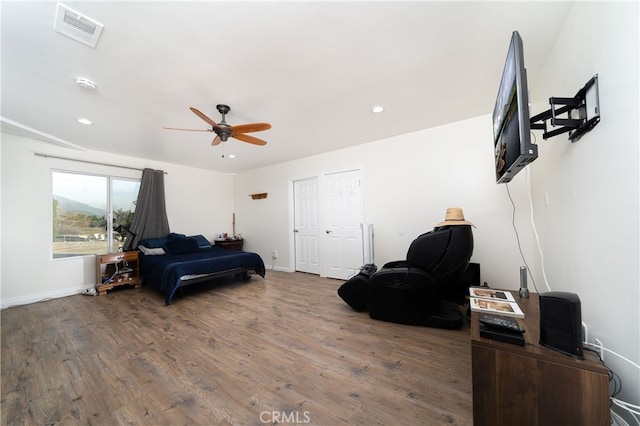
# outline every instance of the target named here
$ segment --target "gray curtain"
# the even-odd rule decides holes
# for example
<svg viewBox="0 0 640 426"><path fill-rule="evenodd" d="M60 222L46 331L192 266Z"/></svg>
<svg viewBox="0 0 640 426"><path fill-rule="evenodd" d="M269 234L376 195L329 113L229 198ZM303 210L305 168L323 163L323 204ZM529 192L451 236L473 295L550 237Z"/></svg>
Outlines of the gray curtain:
<svg viewBox="0 0 640 426"><path fill-rule="evenodd" d="M123 248L125 251L135 249L141 239L149 238L162 237L166 236L169 232L169 225L166 211L164 185L164 172L161 170L155 170L146 168L143 170L140 188L130 230L136 236L130 235Z"/></svg>

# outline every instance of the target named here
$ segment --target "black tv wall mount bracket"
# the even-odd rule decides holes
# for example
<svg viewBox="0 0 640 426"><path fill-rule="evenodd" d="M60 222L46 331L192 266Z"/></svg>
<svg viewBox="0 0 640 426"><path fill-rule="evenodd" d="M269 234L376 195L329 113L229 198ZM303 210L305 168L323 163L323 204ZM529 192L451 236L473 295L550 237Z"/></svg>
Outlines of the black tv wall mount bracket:
<svg viewBox="0 0 640 426"><path fill-rule="evenodd" d="M598 88L598 76L596 73L573 98L557 97L552 97L548 99L551 106L549 110L530 118L530 128L533 130L544 130L543 139L547 139L570 131L569 138L572 142L576 142L586 133L593 129L600 121L599 93ZM551 126L564 126L557 129L549 131L547 129L547 121L550 120ZM560 118L561 114L567 114L566 118Z"/></svg>

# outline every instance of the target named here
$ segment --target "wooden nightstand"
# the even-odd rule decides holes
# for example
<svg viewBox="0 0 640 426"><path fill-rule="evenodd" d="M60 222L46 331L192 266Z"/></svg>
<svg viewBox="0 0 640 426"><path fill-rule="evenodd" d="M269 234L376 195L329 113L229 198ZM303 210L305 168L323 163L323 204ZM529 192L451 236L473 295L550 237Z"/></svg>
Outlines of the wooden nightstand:
<svg viewBox="0 0 640 426"><path fill-rule="evenodd" d="M243 245L243 239L234 239L232 240L215 240L214 243L217 246L231 250L238 251L242 251Z"/></svg>
<svg viewBox="0 0 640 426"><path fill-rule="evenodd" d="M142 282L139 272L139 259L137 251L130 251L126 252L121 252L96 255L97 277L96 289L100 295L106 294L107 291L122 285L131 285L137 288L141 286Z"/></svg>

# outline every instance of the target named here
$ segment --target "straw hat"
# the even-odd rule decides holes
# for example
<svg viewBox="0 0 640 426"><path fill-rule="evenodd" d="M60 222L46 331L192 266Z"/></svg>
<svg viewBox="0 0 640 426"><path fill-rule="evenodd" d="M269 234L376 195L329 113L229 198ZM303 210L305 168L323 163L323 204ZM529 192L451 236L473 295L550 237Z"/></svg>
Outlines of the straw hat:
<svg viewBox="0 0 640 426"><path fill-rule="evenodd" d="M446 209L445 220L437 224L435 227L439 227L455 225L469 225L474 227L476 226L472 223L464 219L463 209L456 207Z"/></svg>

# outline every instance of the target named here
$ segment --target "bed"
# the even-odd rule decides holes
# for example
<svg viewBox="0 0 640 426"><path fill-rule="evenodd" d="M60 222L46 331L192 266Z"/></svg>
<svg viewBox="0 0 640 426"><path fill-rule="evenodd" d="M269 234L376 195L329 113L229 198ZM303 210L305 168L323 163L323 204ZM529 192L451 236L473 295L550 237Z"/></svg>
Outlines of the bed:
<svg viewBox="0 0 640 426"><path fill-rule="evenodd" d="M165 304L169 305L177 290L182 287L199 282L225 276L230 276L241 281L249 278L248 272L252 271L261 276L265 277L265 267L263 261L259 255L251 252L235 251L211 245L203 235L188 236L172 233L166 237L140 240L138 247L140 262L140 272L144 285L148 285L166 295Z"/></svg>

